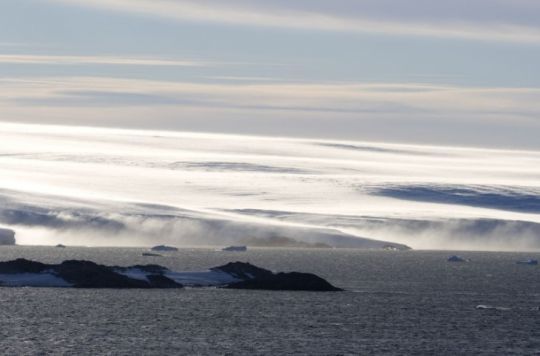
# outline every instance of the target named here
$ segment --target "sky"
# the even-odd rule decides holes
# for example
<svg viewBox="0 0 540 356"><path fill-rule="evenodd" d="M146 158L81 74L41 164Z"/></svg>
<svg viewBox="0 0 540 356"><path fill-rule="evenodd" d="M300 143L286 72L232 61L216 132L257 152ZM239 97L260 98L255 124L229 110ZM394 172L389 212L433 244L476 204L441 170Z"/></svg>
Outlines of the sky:
<svg viewBox="0 0 540 356"><path fill-rule="evenodd" d="M0 122L74 125L185 131L454 145L540 149L540 118L540 3L535 0L456 0L447 2L427 0L298 0L294 1L232 0L0 0Z"/></svg>

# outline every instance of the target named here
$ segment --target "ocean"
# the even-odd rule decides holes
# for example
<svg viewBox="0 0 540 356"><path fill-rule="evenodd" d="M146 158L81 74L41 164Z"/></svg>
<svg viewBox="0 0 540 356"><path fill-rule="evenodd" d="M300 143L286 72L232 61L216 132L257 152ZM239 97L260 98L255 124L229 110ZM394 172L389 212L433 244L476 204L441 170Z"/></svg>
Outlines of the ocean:
<svg viewBox="0 0 540 356"><path fill-rule="evenodd" d="M209 248L185 248L161 257L142 257L143 248L109 248L69 247L65 249L50 247L18 246L0 248L0 261L22 257L45 262L58 262L68 259L84 259L111 265L126 265L156 263L178 271L202 270L232 261L247 261L275 271L298 271L315 273L347 291L334 293L247 291L210 288L174 290L106 290L47 288L0 288L0 352L7 355L338 355L407 355L432 354L445 355L468 354L485 355L540 354L540 267L515 264L520 260L540 257L538 253L422 251L374 251L338 249L251 249L246 252L224 252ZM446 258L457 253L471 261L466 263L449 263ZM478 304L495 308L477 309Z"/></svg>

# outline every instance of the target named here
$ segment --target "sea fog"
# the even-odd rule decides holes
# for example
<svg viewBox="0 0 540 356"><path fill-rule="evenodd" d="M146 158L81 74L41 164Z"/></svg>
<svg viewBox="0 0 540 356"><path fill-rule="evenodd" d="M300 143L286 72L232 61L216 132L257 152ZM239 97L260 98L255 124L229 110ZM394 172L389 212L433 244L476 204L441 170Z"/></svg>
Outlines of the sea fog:
<svg viewBox="0 0 540 356"><path fill-rule="evenodd" d="M304 246L380 248L391 243L407 245L414 249L491 250L521 251L540 250L540 152L311 139L276 138L252 136L16 124L2 123L0 129L0 227L16 230L18 243L45 245L61 243L94 246L147 246L162 243L184 246L228 245L238 243L270 246L280 240Z"/></svg>

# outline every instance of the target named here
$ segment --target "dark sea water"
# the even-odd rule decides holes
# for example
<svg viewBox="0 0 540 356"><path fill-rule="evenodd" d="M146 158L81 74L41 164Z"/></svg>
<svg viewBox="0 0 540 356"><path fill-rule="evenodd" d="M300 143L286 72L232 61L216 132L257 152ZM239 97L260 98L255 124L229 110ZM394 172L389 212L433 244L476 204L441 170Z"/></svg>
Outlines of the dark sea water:
<svg viewBox="0 0 540 356"><path fill-rule="evenodd" d="M387 252L340 250L285 250L257 249L242 253L228 253L205 249L185 249L161 258L140 257L144 249L124 248L95 248L1 247L0 261L23 257L46 262L59 262L66 259L86 259L106 264L127 265L142 263L158 263L175 270L201 270L235 260L247 261L272 270L313 272L348 291L341 293L243 291L212 289L161 290L101 290L34 288L0 288L0 353L10 355L40 354L97 355L351 355L431 355L477 354L482 355L540 354L540 266L515 265L516 260L539 258L539 254L464 252L459 254L472 260L468 263L449 263L445 260L452 252L425 251ZM504 310L481 310L474 308L479 304L508 308Z"/></svg>

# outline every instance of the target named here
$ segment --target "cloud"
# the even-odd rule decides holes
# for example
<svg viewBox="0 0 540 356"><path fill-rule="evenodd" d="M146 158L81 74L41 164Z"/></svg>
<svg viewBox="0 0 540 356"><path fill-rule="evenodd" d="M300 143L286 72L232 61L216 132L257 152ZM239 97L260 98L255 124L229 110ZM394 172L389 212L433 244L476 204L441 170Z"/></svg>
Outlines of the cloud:
<svg viewBox="0 0 540 356"><path fill-rule="evenodd" d="M360 248L380 248L388 243L346 234L332 228L286 223L249 218L234 219L232 214L203 214L193 211L154 204L135 204L127 202L91 201L79 201L68 198L69 203L59 197L4 190L0 190L0 225L12 227L17 233L18 243L36 244L36 234L41 243L52 244L60 241L70 244L126 246L154 245L165 242L176 245L217 245L240 244L245 236L256 239L267 239L280 236L291 236L293 240L311 243L322 243L337 247ZM63 201L61 206L55 206L59 200Z"/></svg>
<svg viewBox="0 0 540 356"><path fill-rule="evenodd" d="M345 231L351 231L384 240L395 241L420 249L481 250L504 251L527 251L540 249L540 223L531 221L509 220L502 218L454 218L450 215L433 218L420 217L399 218L384 216L330 215L285 211L275 211L251 209L234 210L234 212L251 216L271 217L288 222L308 221L313 224L332 221L331 225Z"/></svg>
<svg viewBox="0 0 540 356"><path fill-rule="evenodd" d="M0 41L0 47L6 47L10 48L15 47L28 47L31 45L27 43L15 42L4 42Z"/></svg>
<svg viewBox="0 0 540 356"><path fill-rule="evenodd" d="M539 147L535 133L540 129L540 88L470 87L408 83L339 83L233 82L213 83L181 82L105 77L40 77L36 78L0 78L0 107L3 121L123 127L269 135L282 135L300 137L324 137L433 143L530 147Z"/></svg>
<svg viewBox="0 0 540 356"><path fill-rule="evenodd" d="M423 113L486 113L513 114L531 117L540 113L540 88L513 88L467 87L405 83L225 83L213 84L190 82L176 82L106 77L53 77L34 79L2 79L0 90L4 104L12 105L18 103L45 106L84 106L93 105L116 106L167 105L271 111L278 110L289 111L359 113L363 112L404 114L408 112Z"/></svg>
<svg viewBox="0 0 540 356"><path fill-rule="evenodd" d="M106 65L123 65L146 66L166 66L170 67L185 66L191 67L194 66L204 66L209 64L207 63L186 60L186 61L155 58L116 57L114 56L84 56L62 55L45 55L23 54L0 54L0 64L36 64L59 65L85 65L89 64Z"/></svg>
<svg viewBox="0 0 540 356"><path fill-rule="evenodd" d="M75 5L163 18L180 21L188 21L307 30L335 31L342 32L379 34L398 36L418 36L472 40L513 42L522 43L540 43L540 26L537 21L522 21L521 18L534 18L530 14L540 14L540 7L528 1L494 1L477 0L473 6L469 2L456 6L446 6L420 0L409 1L400 5L395 2L382 1L379 5L372 1L359 2L340 1L327 5L320 1L310 2L302 1L294 2L277 1L270 4L266 1L229 1L225 4L221 1L122 0L48 0L69 5ZM455 11L466 9L470 11Z"/></svg>

